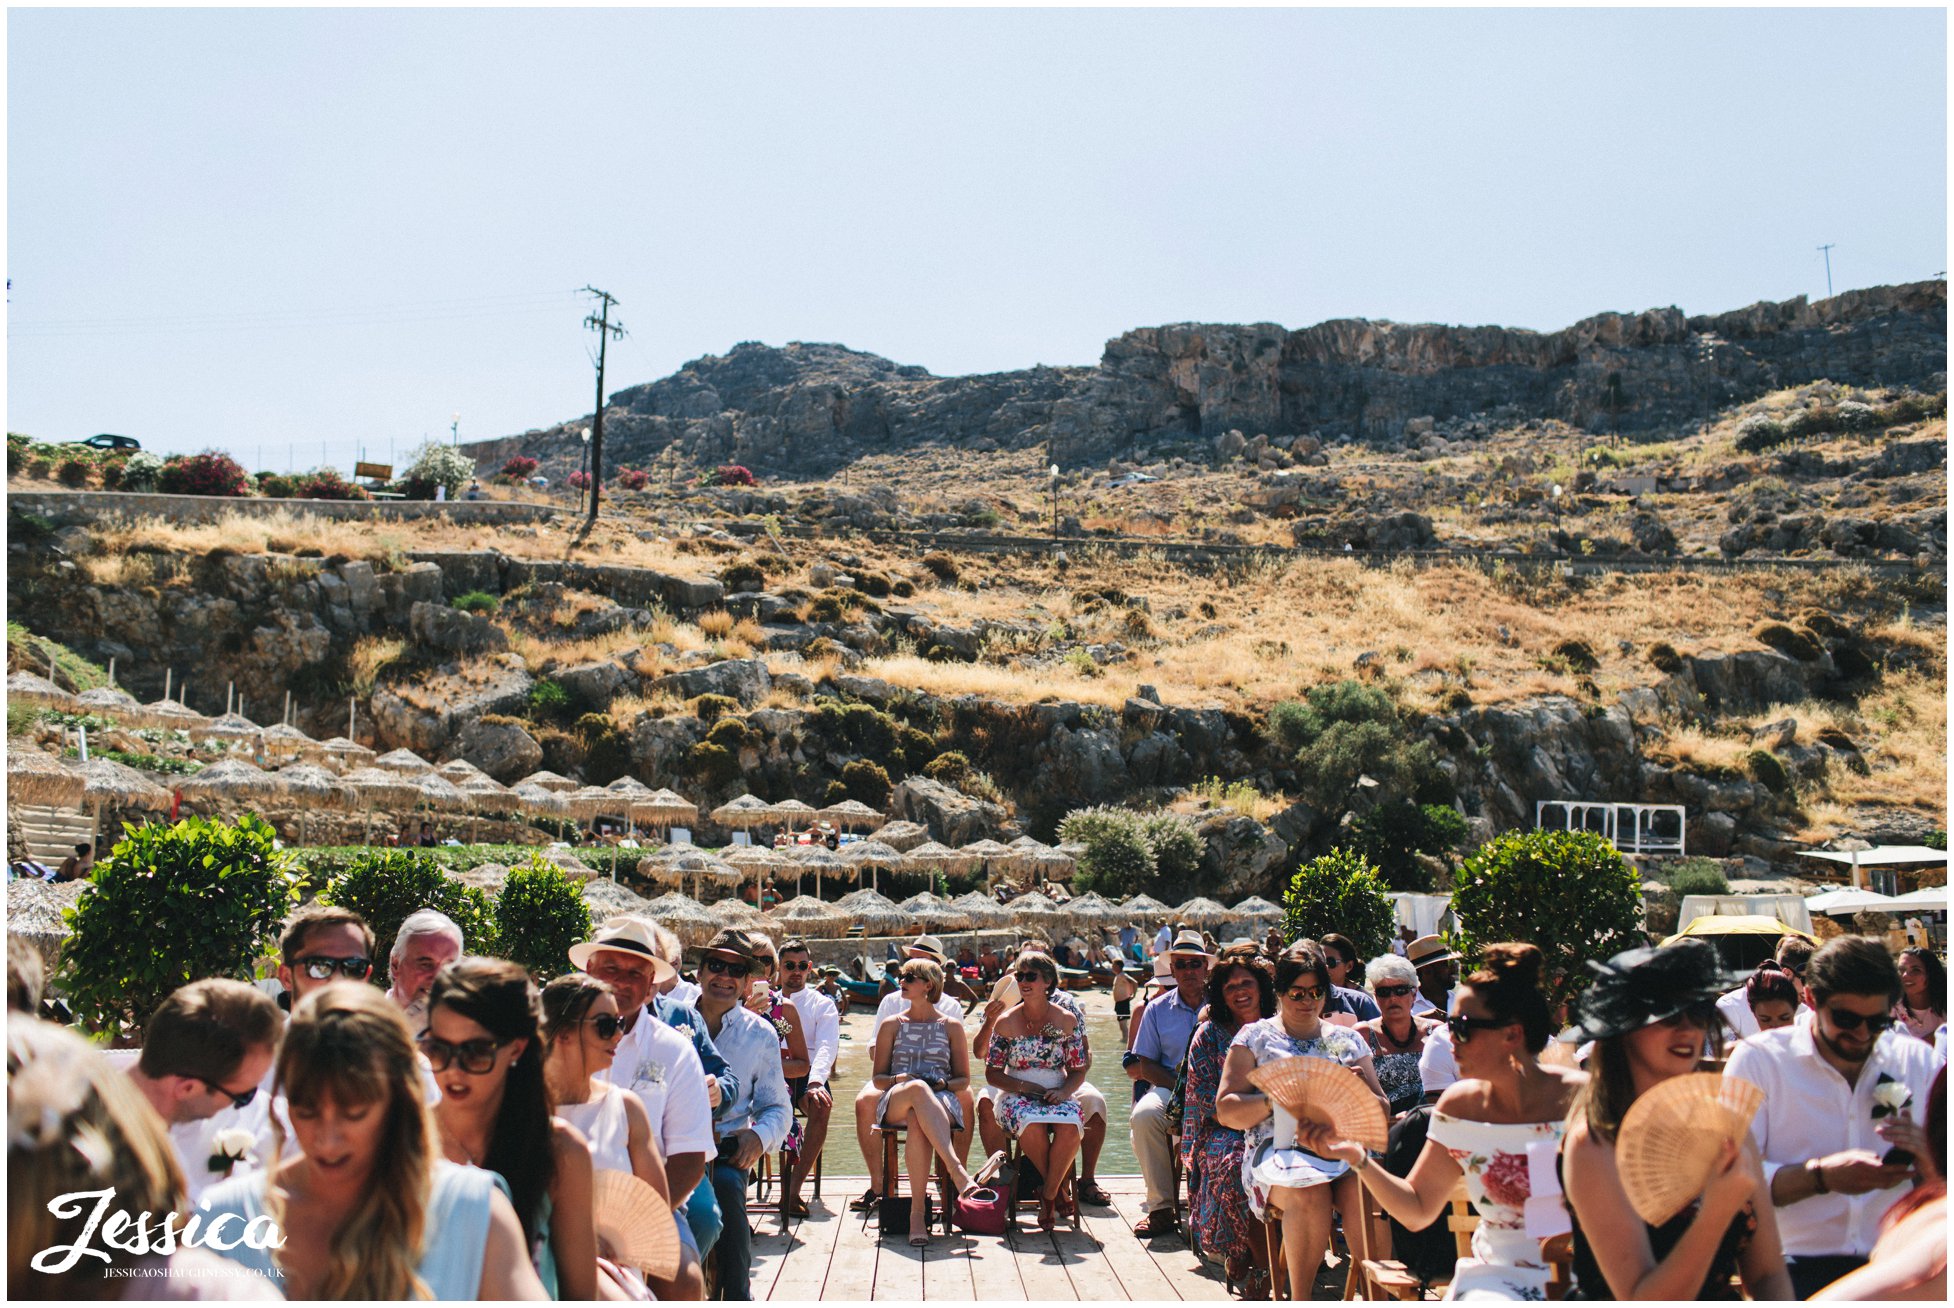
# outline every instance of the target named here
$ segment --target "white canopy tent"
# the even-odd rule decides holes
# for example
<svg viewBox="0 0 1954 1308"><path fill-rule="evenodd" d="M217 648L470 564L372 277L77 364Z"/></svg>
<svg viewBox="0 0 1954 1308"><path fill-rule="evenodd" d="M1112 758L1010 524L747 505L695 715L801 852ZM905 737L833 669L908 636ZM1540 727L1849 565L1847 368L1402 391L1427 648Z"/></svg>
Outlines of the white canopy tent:
<svg viewBox="0 0 1954 1308"><path fill-rule="evenodd" d="M1865 888L1860 869L1871 866L1937 864L1945 867L1948 862L1948 852L1923 846L1896 846L1876 846L1858 850L1811 850L1799 851L1805 856L1848 865L1850 869L1849 885L1855 888Z"/></svg>
<svg viewBox="0 0 1954 1308"><path fill-rule="evenodd" d="M1898 906L1895 898L1860 889L1838 888L1808 897L1804 902L1809 912L1830 916L1848 916L1862 910L1894 911Z"/></svg>
<svg viewBox="0 0 1954 1308"><path fill-rule="evenodd" d="M1948 886L1942 885L1924 887L1909 893L1893 897L1891 901L1897 911L1906 912L1929 911L1947 912L1948 906Z"/></svg>

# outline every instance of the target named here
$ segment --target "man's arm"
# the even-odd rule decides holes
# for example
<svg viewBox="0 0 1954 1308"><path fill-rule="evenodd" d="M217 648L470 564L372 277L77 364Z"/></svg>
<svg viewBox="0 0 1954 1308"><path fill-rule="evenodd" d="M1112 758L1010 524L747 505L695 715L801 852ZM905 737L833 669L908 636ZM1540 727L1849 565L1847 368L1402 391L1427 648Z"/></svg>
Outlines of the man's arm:
<svg viewBox="0 0 1954 1308"><path fill-rule="evenodd" d="M1156 1086L1171 1086L1175 1074L1160 1060L1163 1054L1156 1019L1161 1004L1150 1004L1142 1011L1139 1028L1131 1051L1121 1062L1130 1080L1137 1081L1144 1080Z"/></svg>
<svg viewBox="0 0 1954 1308"><path fill-rule="evenodd" d="M702 1016L685 1005L666 1003L655 1014L690 1038L705 1075L714 1078L720 1087L720 1103L730 1103L738 1097L740 1080L716 1048Z"/></svg>

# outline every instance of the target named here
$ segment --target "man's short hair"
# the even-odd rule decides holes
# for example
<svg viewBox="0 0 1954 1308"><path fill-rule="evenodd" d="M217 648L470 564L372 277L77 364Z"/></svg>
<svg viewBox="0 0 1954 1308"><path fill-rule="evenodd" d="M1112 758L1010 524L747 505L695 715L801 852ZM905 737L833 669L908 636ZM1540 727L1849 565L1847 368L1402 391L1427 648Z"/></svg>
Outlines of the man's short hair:
<svg viewBox="0 0 1954 1308"><path fill-rule="evenodd" d="M1781 937L1774 953L1774 959L1794 974L1801 976L1805 973L1816 947L1812 942L1799 935L1787 934Z"/></svg>
<svg viewBox="0 0 1954 1308"><path fill-rule="evenodd" d="M209 978L178 988L159 1006L146 1025L139 1065L145 1076L155 1079L176 1074L220 1083L235 1073L249 1049L274 1046L282 1028L282 1015L271 997L251 984L229 979Z"/></svg>
<svg viewBox="0 0 1954 1308"><path fill-rule="evenodd" d="M1865 936L1847 935L1833 939L1813 953L1806 969L1805 980L1817 998L1841 995L1884 996L1889 1004L1897 1002L1901 994L1901 982L1895 962L1881 942Z"/></svg>
<svg viewBox="0 0 1954 1308"><path fill-rule="evenodd" d="M6 946L8 1010L37 1017L45 988L44 969L41 957L37 949L21 937L9 932Z"/></svg>
<svg viewBox="0 0 1954 1308"><path fill-rule="evenodd" d="M453 939L459 951L465 945L462 929L448 916L432 908L424 908L408 916L401 924L389 952L390 966L399 959L402 951L410 940L418 936L439 934Z"/></svg>
<svg viewBox="0 0 1954 1308"><path fill-rule="evenodd" d="M288 918L280 939L281 961L288 967L293 965L302 952L308 935L314 930L344 925L357 927L364 939L363 952L371 960L374 949L374 936L371 928L360 914L346 907L313 903L300 908Z"/></svg>

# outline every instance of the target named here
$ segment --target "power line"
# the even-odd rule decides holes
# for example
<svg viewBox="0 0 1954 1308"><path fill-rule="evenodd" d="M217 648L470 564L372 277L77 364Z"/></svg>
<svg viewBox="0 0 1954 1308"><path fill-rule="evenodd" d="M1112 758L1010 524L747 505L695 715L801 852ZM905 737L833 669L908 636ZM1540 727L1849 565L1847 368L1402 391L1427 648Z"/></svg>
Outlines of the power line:
<svg viewBox="0 0 1954 1308"><path fill-rule="evenodd" d="M582 292L597 296L600 302L600 312L586 316L583 325L598 331L598 350L595 405L590 448L590 475L588 524L594 526L598 511L599 495L602 479L602 441L604 402L604 372L607 343L614 337L620 339L625 335L624 325L611 323L608 317L611 308L619 302L609 293L587 285Z"/></svg>
<svg viewBox="0 0 1954 1308"><path fill-rule="evenodd" d="M46 337L246 331L316 327L364 327L558 312L575 290L462 299L420 301L411 304L363 305L326 309L250 311L233 313L182 314L147 317L118 317L14 320L9 323L9 337Z"/></svg>

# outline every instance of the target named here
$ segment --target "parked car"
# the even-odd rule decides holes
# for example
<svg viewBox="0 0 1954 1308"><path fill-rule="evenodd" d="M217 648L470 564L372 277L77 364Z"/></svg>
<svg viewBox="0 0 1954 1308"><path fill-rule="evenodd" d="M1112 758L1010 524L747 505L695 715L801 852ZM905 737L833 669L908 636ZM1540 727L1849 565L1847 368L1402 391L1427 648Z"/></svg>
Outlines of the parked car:
<svg viewBox="0 0 1954 1308"><path fill-rule="evenodd" d="M103 451L139 451L142 447L137 439L123 435L109 434L99 434L73 442Z"/></svg>

